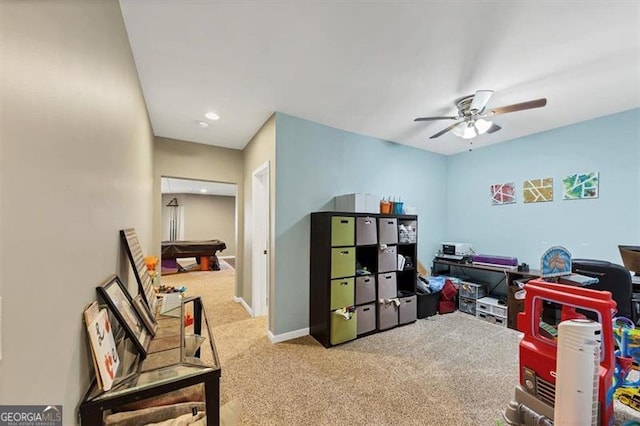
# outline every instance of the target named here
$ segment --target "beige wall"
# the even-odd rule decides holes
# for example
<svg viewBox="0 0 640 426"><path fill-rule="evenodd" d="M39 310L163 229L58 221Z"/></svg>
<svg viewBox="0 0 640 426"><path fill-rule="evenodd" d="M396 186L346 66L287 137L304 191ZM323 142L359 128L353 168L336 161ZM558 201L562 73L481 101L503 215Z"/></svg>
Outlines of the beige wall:
<svg viewBox="0 0 640 426"><path fill-rule="evenodd" d="M225 242L227 248L217 255L222 256L236 256L235 229L235 219L236 215L235 208L236 201L234 196L224 196L189 194L162 194L163 216L162 220L163 240L168 239L167 229L169 216L167 210L172 208L166 206L173 198L177 199L179 206L183 207L184 240L204 240L217 239Z"/></svg>
<svg viewBox="0 0 640 426"><path fill-rule="evenodd" d="M270 229L269 233L270 247L270 289L269 300L274 301L275 271L275 183L275 115L272 115L247 145L244 150L244 247L242 251L243 255L243 274L242 291L243 297L248 305L252 307L252 283L251 279L252 273L252 229L252 178L253 171L268 161L270 166L270 198L269 202L270 206ZM274 317L273 303L269 307L269 328L271 331Z"/></svg>
<svg viewBox="0 0 640 426"><path fill-rule="evenodd" d="M112 1L2 1L1 141L2 211L1 231L2 357L0 364L0 404L63 404L64 425L76 424L76 409L88 385L92 364L88 357L86 332L81 319L84 306L96 298L96 287L112 273L121 273L126 280L132 275L119 241L119 229L135 226L143 249L150 247L152 207L152 133L118 2Z"/></svg>
<svg viewBox="0 0 640 426"><path fill-rule="evenodd" d="M236 214L237 239L236 253L243 253L243 227L244 219L242 214L244 197L243 174L243 152L239 150L218 147L161 137L155 137L153 152L154 181L153 186L153 252L159 256L162 237L162 209L161 176L170 177L205 180L227 183L234 183L238 185L236 200ZM236 264L236 295L241 295L242 271L243 260L239 255Z"/></svg>

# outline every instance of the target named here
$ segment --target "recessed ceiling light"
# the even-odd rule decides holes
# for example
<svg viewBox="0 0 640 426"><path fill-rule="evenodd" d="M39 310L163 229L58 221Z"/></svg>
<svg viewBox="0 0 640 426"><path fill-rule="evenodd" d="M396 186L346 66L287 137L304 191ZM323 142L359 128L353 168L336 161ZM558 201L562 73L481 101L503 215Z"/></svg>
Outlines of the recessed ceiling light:
<svg viewBox="0 0 640 426"><path fill-rule="evenodd" d="M219 115L214 112L207 112L205 115L206 118L212 120L217 120L220 118Z"/></svg>
<svg viewBox="0 0 640 426"><path fill-rule="evenodd" d="M206 193L207 191L207 189L203 188L201 189L200 190L201 193Z"/></svg>
<svg viewBox="0 0 640 426"><path fill-rule="evenodd" d="M199 127L204 128L209 128L209 124L205 122L201 121L198 121L197 123Z"/></svg>

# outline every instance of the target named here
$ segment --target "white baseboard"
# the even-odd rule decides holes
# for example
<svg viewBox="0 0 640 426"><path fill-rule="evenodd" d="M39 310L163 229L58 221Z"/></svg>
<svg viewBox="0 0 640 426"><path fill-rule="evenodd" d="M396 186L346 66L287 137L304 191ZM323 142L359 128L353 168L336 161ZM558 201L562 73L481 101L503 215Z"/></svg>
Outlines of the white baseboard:
<svg viewBox="0 0 640 426"><path fill-rule="evenodd" d="M240 303L245 310L249 313L249 315L253 317L254 316L253 311L247 304L243 298L234 296L233 299L234 302Z"/></svg>
<svg viewBox="0 0 640 426"><path fill-rule="evenodd" d="M228 256L217 256L219 260L220 259L225 259L234 258L237 256L230 255Z"/></svg>
<svg viewBox="0 0 640 426"><path fill-rule="evenodd" d="M296 330L289 332L276 335L272 334L272 333L269 329L268 333L268 337L273 344L278 343L309 335L309 328L305 328Z"/></svg>

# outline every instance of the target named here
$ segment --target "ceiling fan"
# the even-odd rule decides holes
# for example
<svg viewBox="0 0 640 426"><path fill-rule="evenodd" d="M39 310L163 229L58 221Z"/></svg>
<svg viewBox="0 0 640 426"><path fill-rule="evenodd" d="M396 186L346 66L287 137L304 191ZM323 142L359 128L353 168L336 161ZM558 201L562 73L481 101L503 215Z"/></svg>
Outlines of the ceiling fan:
<svg viewBox="0 0 640 426"><path fill-rule="evenodd" d="M458 99L454 102L458 110L458 116L430 117L421 117L414 119L414 122L441 120L454 120L457 121L429 138L434 139L450 131L456 135L465 139L471 139L479 135L486 133L494 133L502 128L488 119L496 115L542 107L546 105L547 99L543 98L515 104L499 107L487 110L486 106L494 91L490 90L478 90L475 94L462 97Z"/></svg>

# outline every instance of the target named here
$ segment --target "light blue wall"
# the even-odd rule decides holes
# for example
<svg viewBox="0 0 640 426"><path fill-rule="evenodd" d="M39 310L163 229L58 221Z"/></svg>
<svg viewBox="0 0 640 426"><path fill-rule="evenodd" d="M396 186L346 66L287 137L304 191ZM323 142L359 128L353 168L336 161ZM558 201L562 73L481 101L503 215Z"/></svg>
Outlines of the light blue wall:
<svg viewBox="0 0 640 426"><path fill-rule="evenodd" d="M540 255L551 245L562 245L569 249L574 257L596 258L621 263L617 244L640 244L640 109L625 112L545 132L449 157L447 163L447 214L446 235L448 240L472 243L474 249L481 253L515 256L538 269ZM589 200L562 200L562 177L574 173L600 171L599 199ZM554 198L553 202L524 204L522 200L522 186L525 179L554 177ZM490 184L515 182L517 190L517 203L492 207L490 199Z"/></svg>
<svg viewBox="0 0 640 426"><path fill-rule="evenodd" d="M416 206L419 218L419 258L428 266L435 251L445 235L445 196L446 157L401 145L332 128L277 112L276 117L276 230L276 267L274 303L276 317L272 333L279 334L308 327L309 281L310 212L333 210L333 196L349 193L369 193L381 196L400 196L405 203Z"/></svg>

